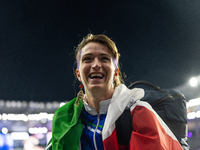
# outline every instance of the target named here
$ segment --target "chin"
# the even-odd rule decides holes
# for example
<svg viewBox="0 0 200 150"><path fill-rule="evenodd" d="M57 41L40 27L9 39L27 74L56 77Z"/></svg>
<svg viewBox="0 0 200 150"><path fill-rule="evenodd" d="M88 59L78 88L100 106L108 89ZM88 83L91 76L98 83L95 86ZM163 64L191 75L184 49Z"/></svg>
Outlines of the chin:
<svg viewBox="0 0 200 150"><path fill-rule="evenodd" d="M105 90L112 89L108 87L110 86L106 85L106 86L103 84L92 84L94 85L90 85L90 89L93 90L91 89L96 89L100 90L103 89L107 89ZM114 87L111 88L114 89Z"/></svg>
<svg viewBox="0 0 200 150"><path fill-rule="evenodd" d="M91 85L90 87L91 89L96 88L100 89L104 87L101 85Z"/></svg>
<svg viewBox="0 0 200 150"><path fill-rule="evenodd" d="M104 89L105 87L105 85L99 84L91 84L93 85L89 85L88 88L92 90L93 89Z"/></svg>

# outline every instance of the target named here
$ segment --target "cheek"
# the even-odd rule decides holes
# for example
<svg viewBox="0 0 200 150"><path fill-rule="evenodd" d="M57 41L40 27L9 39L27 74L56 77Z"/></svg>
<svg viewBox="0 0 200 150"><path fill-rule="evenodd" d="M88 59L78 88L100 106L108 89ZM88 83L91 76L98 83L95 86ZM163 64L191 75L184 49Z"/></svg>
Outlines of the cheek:
<svg viewBox="0 0 200 150"><path fill-rule="evenodd" d="M109 75L110 80L113 80L115 71L114 67L110 66L107 68L108 77Z"/></svg>
<svg viewBox="0 0 200 150"><path fill-rule="evenodd" d="M81 65L80 68L80 75L82 79L84 79L88 76L87 75L89 68L87 65Z"/></svg>

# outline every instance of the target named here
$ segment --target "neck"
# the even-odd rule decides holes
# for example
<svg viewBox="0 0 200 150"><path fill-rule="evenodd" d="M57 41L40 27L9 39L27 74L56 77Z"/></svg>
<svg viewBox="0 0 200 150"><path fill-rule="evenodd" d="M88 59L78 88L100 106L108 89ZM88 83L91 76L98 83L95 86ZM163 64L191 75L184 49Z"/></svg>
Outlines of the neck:
<svg viewBox="0 0 200 150"><path fill-rule="evenodd" d="M113 92L114 94L114 89L110 89L112 90L102 91L98 90L94 91L90 92L92 91L86 91L86 95L87 103L92 107L99 113L99 103L104 100L106 100L112 98Z"/></svg>

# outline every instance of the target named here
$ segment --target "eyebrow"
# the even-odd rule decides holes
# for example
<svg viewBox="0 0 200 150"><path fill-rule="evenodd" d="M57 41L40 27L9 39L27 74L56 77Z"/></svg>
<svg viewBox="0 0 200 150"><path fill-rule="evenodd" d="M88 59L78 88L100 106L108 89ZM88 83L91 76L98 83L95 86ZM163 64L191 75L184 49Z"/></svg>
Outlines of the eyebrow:
<svg viewBox="0 0 200 150"><path fill-rule="evenodd" d="M110 55L105 53L101 53L103 54L100 54L100 56L104 56L113 57ZM91 53L87 53L82 56L82 57L90 55L89 56L94 55Z"/></svg>

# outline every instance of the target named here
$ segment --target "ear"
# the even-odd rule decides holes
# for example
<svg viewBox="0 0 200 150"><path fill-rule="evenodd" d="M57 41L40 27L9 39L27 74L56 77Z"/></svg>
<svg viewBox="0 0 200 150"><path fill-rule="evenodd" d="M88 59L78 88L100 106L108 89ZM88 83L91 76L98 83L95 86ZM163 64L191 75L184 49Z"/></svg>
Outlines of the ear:
<svg viewBox="0 0 200 150"><path fill-rule="evenodd" d="M115 70L114 75L113 79L114 77L114 82L119 74L119 68L118 68L116 69Z"/></svg>
<svg viewBox="0 0 200 150"><path fill-rule="evenodd" d="M80 73L78 69L76 69L76 75L79 81L81 81L81 77Z"/></svg>

